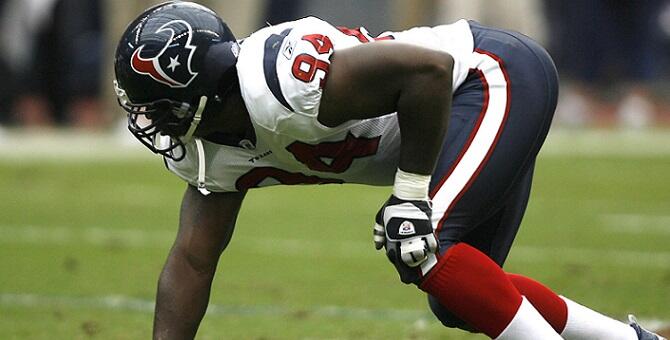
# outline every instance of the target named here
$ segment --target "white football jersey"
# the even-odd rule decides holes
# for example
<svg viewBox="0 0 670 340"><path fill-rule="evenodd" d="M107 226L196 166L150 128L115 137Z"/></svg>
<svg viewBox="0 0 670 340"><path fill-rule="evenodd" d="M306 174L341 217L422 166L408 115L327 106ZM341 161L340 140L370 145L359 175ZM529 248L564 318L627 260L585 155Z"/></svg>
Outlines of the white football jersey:
<svg viewBox="0 0 670 340"><path fill-rule="evenodd" d="M242 41L237 67L242 96L249 112L256 136L256 144L245 143L244 148L221 145L203 140L204 187L213 192L240 191L255 187L284 184L356 183L374 185L391 185L397 168L400 143L400 133L395 113L371 119L350 121L332 129L320 124L317 119L324 80L328 72L330 56L339 50L378 40L393 39L447 52L454 58L453 91L465 81L469 70L469 59L473 51L473 38L468 23L463 20L450 25L414 28L403 32L386 32L374 39L363 29L337 28L317 18L310 17L262 29ZM166 160L168 168L187 182L197 185L200 166L195 142L186 145L188 155L181 161Z"/></svg>

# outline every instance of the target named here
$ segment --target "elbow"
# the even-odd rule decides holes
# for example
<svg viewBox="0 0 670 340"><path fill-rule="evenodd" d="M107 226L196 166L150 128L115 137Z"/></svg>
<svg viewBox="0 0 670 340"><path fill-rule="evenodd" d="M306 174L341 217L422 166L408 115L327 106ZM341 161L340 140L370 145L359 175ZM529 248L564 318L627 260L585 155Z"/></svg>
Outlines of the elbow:
<svg viewBox="0 0 670 340"><path fill-rule="evenodd" d="M438 93L452 92L454 59L450 54L439 51L424 49L422 54L418 55L411 69L408 69L411 75L406 79L412 79L404 86L420 86L429 92Z"/></svg>
<svg viewBox="0 0 670 340"><path fill-rule="evenodd" d="M436 51L433 54L432 58L428 59L425 71L435 82L439 82L442 88L447 87L450 91L452 86L453 76L454 59L450 54L443 52Z"/></svg>

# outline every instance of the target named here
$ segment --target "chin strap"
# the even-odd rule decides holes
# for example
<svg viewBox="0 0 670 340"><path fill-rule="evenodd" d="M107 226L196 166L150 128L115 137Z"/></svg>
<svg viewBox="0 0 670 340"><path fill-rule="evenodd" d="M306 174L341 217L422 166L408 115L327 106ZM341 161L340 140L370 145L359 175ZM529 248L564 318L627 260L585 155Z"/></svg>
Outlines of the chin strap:
<svg viewBox="0 0 670 340"><path fill-rule="evenodd" d="M198 176L197 181L198 189L200 193L206 196L210 194L210 191L206 189L205 184L205 175L206 171L204 147L200 138L195 138L194 140L196 145L198 157Z"/></svg>
<svg viewBox="0 0 670 340"><path fill-rule="evenodd" d="M199 103L189 128L185 134L180 138L184 143L188 143L191 139L197 128L202 118L202 115L205 109L208 99L206 96L202 96L199 101Z"/></svg>
<svg viewBox="0 0 670 340"><path fill-rule="evenodd" d="M205 188L206 161L203 143L200 138L192 138L200 122L208 100L207 96L202 96L199 101L199 103L189 128L185 134L180 138L183 143L188 143L193 139L196 145L198 161L198 168L197 187L200 193L206 196L212 193Z"/></svg>

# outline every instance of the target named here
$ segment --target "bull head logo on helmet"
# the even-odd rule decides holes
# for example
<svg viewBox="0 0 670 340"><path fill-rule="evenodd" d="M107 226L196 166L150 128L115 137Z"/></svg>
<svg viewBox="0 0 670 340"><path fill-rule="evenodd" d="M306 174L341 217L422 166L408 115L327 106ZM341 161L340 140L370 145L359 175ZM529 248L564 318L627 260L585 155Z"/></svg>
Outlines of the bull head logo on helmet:
<svg viewBox="0 0 670 340"><path fill-rule="evenodd" d="M173 20L161 26L156 32L156 34L170 34L170 38L166 40L165 44L156 56L146 58L141 56L142 52L146 45L142 45L134 51L131 60L131 64L132 68L136 73L149 76L156 81L172 88L185 88L199 75L191 70L191 61L196 48L191 42L193 34L193 30L189 23L183 20ZM176 32L180 32L178 36Z"/></svg>

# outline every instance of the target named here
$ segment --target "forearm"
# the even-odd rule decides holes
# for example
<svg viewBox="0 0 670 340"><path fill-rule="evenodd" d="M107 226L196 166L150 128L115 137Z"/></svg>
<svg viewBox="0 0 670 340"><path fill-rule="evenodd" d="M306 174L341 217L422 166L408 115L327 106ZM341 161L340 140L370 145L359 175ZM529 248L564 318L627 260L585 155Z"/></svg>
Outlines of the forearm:
<svg viewBox="0 0 670 340"><path fill-rule="evenodd" d="M154 322L154 339L193 339L207 308L212 282L220 256L231 239L237 215L245 193L213 193L207 196L201 195L195 187L189 185L184 195L180 216L180 226L178 234L159 279Z"/></svg>
<svg viewBox="0 0 670 340"><path fill-rule="evenodd" d="M153 335L154 339L168 340L173 339L191 339L195 337L199 324L205 313L208 303L212 281L214 274L214 268L207 270L195 270L185 256L181 255L178 251L173 249L164 267L159 279L155 311Z"/></svg>

